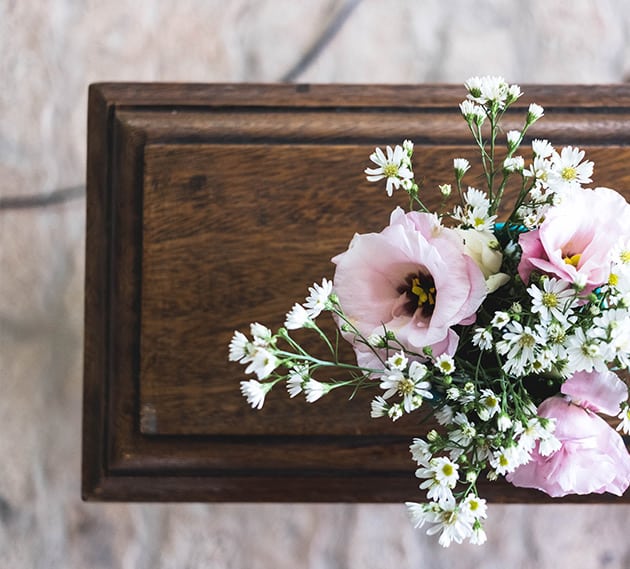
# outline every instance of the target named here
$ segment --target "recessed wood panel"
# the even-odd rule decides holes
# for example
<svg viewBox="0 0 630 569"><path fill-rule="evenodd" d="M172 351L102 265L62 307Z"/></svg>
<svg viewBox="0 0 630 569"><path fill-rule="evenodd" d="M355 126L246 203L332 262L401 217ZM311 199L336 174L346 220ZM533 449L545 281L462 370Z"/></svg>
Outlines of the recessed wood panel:
<svg viewBox="0 0 630 569"><path fill-rule="evenodd" d="M390 210L405 199L401 192L389 200L380 185L367 183L362 172L375 145L395 144L408 137L416 142L414 165L429 204L438 203L437 184L451 179L452 157L476 157L457 107L463 96L463 88L438 86L409 87L106 84L91 87L89 115L83 490L85 498L102 500L289 501L402 501L419 497L408 449L410 439L431 427L412 415L396 422L369 419L369 393L350 402L340 395L309 405L277 388L260 412L250 409L238 390L244 368L227 361L227 346L234 329L245 329L252 320L278 327L293 303L304 299L308 285L334 273L330 258L345 248L355 232L377 231L387 224ZM547 116L530 131L531 137L548 138L557 145L579 144L596 164L594 183L630 190L630 89L626 87L542 87L526 88L527 97L516 106L522 112L532 100L545 106ZM546 501L545 495L496 482L479 490L495 501ZM507 116L507 128L516 127L523 116L517 110ZM581 500L598 501L610 498L593 496Z"/></svg>

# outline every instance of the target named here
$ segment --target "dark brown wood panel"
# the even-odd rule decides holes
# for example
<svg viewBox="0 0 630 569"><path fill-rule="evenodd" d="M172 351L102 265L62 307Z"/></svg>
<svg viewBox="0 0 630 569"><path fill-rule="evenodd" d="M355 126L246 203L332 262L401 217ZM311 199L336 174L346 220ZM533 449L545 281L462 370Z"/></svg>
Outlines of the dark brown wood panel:
<svg viewBox="0 0 630 569"><path fill-rule="evenodd" d="M428 194L450 177L453 156L475 157L466 127L457 110L464 89L445 86L162 85L108 84L91 86L89 105L83 492L86 499L180 501L400 501L419 497L407 448L411 438L431 427L410 416L396 423L369 419L369 395L348 402L339 396L310 406L277 390L259 413L250 409L238 391L243 367L227 363L227 345L233 331L255 320L279 326L287 309L305 296L307 285L334 272L329 257L344 249L355 231L376 231L385 225L397 198L388 201L381 186L366 183L362 171L374 146L396 143L407 137L416 142L415 168ZM626 86L526 87L526 97L516 105L522 110L533 100L545 105L546 117L531 130L531 137L548 137L555 145L579 144L596 164L594 183L630 190L630 89ZM544 495L498 483L479 490L494 501L547 501ZM510 113L508 128L516 126L522 115ZM608 500L597 495L582 501Z"/></svg>

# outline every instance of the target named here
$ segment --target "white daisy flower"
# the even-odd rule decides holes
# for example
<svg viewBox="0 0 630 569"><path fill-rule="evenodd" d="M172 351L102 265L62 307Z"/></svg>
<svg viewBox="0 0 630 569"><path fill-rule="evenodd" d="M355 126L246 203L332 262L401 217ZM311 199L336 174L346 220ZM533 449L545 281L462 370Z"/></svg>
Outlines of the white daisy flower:
<svg viewBox="0 0 630 569"><path fill-rule="evenodd" d="M434 503L426 503L422 504L411 502L406 502L405 505L407 507L408 513L415 529L418 529L423 527L425 523L437 523L439 520L439 513L440 509L438 505Z"/></svg>
<svg viewBox="0 0 630 569"><path fill-rule="evenodd" d="M462 511L466 513L475 521L487 518L487 504L485 499L479 497L474 494L470 493L466 497L462 503L461 506Z"/></svg>
<svg viewBox="0 0 630 569"><path fill-rule="evenodd" d="M517 446L508 446L500 449L494 452L489 461L494 471L498 475L504 475L514 471L519 466L529 461L530 458L528 454L524 453L522 449Z"/></svg>
<svg viewBox="0 0 630 569"><path fill-rule="evenodd" d="M626 239L620 239L613 247L611 250L611 259L613 263L616 267L620 267L624 269L630 270L630 240Z"/></svg>
<svg viewBox="0 0 630 569"><path fill-rule="evenodd" d="M265 384L255 380L240 381L241 393L246 397L247 403L256 409L262 409L266 395L271 388L273 384Z"/></svg>
<svg viewBox="0 0 630 569"><path fill-rule="evenodd" d="M275 370L279 363L275 355L263 346L256 346L248 360L249 364L245 370L245 373L255 373L260 381L265 379Z"/></svg>
<svg viewBox="0 0 630 569"><path fill-rule="evenodd" d="M496 345L497 351L501 354L506 356L505 361L502 367L507 374L512 373L519 375L523 373L529 364L533 362L536 357L535 347L539 342L539 338L535 331L528 326L523 326L520 322L512 321L507 326L502 338Z"/></svg>
<svg viewBox="0 0 630 569"><path fill-rule="evenodd" d="M391 405L387 412L388 417L394 422L403 416L404 412L402 404L398 403Z"/></svg>
<svg viewBox="0 0 630 569"><path fill-rule="evenodd" d="M458 465L446 457L439 457L431 459L427 468L418 468L415 476L421 479L425 479L419 486L420 489L427 490L427 498L435 501L441 504L449 501L453 499L452 489L457 484L458 478Z"/></svg>
<svg viewBox="0 0 630 569"><path fill-rule="evenodd" d="M469 92L468 98L473 101L482 105L496 103L501 109L508 101L511 102L520 96L520 90L517 85L510 87L502 77L494 76L487 76L483 77L472 77L464 84Z"/></svg>
<svg viewBox="0 0 630 569"><path fill-rule="evenodd" d="M500 401L494 392L490 389L481 389L480 396L478 402L477 414L482 421L487 421L500 411Z"/></svg>
<svg viewBox="0 0 630 569"><path fill-rule="evenodd" d="M567 338L566 349L566 354L569 361L567 367L570 372L585 371L606 371L607 367L603 358L601 349L597 340L587 337L585 331L578 327L573 334Z"/></svg>
<svg viewBox="0 0 630 569"><path fill-rule="evenodd" d="M414 378L405 374L402 370L396 369L386 370L383 375L380 387L387 391L382 395L386 400L395 394L399 394L403 399L402 403L405 411L410 412L417 408L421 405L424 398L429 399L434 398L430 390L431 384L427 381L420 381L426 373L416 373Z"/></svg>
<svg viewBox="0 0 630 569"><path fill-rule="evenodd" d="M454 411L452 407L445 404L434 410L434 416L439 425L445 426L452 422L454 415Z"/></svg>
<svg viewBox="0 0 630 569"><path fill-rule="evenodd" d="M496 311L491 321L491 324L494 328L501 329L509 323L511 319L508 313L504 311Z"/></svg>
<svg viewBox="0 0 630 569"><path fill-rule="evenodd" d="M386 147L386 156L380 148L376 148L374 153L370 156L370 160L378 166L377 168L366 168L367 181L374 182L387 178L386 191L391 198L394 189L400 188L402 181L413 178L413 173L409 168L407 164L408 160L408 156L403 147L396 145L394 149L389 146Z"/></svg>
<svg viewBox="0 0 630 569"><path fill-rule="evenodd" d="M601 344L603 358L607 361L613 361L616 357L624 367L628 367L630 363L630 311L624 308L604 310L594 321L596 328L593 335L600 337L605 341Z"/></svg>
<svg viewBox="0 0 630 569"><path fill-rule="evenodd" d="M469 186L467 191L464 195L465 202L472 208L476 208L481 211L484 210L488 210L490 206L490 202L488 198L487 193L477 189Z"/></svg>
<svg viewBox="0 0 630 569"><path fill-rule="evenodd" d="M513 424L512 419L505 413L500 413L497 417L497 429L501 432L505 432L511 428Z"/></svg>
<svg viewBox="0 0 630 569"><path fill-rule="evenodd" d="M287 383L287 389L290 396L292 398L302 392L305 382L310 379L310 372L308 364L295 364L289 371Z"/></svg>
<svg viewBox="0 0 630 569"><path fill-rule="evenodd" d="M439 369L444 375L448 375L452 374L455 369L455 363L454 358L445 353L436 358L434 363L435 367Z"/></svg>
<svg viewBox="0 0 630 569"><path fill-rule="evenodd" d="M460 104L460 110L466 121L480 126L485 120L487 115L483 108L479 105L470 100L467 99Z"/></svg>
<svg viewBox="0 0 630 569"><path fill-rule="evenodd" d="M516 100L521 97L522 93L520 86L516 85L516 84L509 85L507 101L510 103Z"/></svg>
<svg viewBox="0 0 630 569"><path fill-rule="evenodd" d="M543 456L549 456L561 448L560 442L553 433L555 429L555 419L551 419L547 418L543 419L537 416L532 416L525 426L521 421L516 425L515 436L517 437L518 445L522 452L529 455L534 448L536 442L539 441L539 446L538 451Z"/></svg>
<svg viewBox="0 0 630 569"><path fill-rule="evenodd" d="M552 168L552 162L547 158L543 158L539 156L535 156L532 163L529 168L523 170L523 175L526 177L530 177L535 179L535 184L534 189L537 193L547 189L549 185L548 182ZM531 191L529 196L532 197Z"/></svg>
<svg viewBox="0 0 630 569"><path fill-rule="evenodd" d="M330 296L332 293L333 283L324 277L321 284L314 283L312 287L309 287L309 296L307 296L304 306L311 319L317 318L323 310L327 308Z"/></svg>
<svg viewBox="0 0 630 569"><path fill-rule="evenodd" d="M296 303L290 311L286 315L285 323L285 327L289 330L294 330L304 328L311 320L307 311L301 304Z"/></svg>
<svg viewBox="0 0 630 569"><path fill-rule="evenodd" d="M540 374L546 371L551 371L552 367L556 363L557 359L552 350L544 346L540 351L537 352L537 357L531 364L531 368L532 372L536 374ZM538 334L542 339L543 335Z"/></svg>
<svg viewBox="0 0 630 569"><path fill-rule="evenodd" d="M472 382L466 382L460 392L459 398L459 402L463 405L470 403L474 401L477 395L475 384Z"/></svg>
<svg viewBox="0 0 630 569"><path fill-rule="evenodd" d="M244 334L239 331L235 331L229 345L229 361L238 362L243 360L249 356L251 352L251 345L248 338Z"/></svg>
<svg viewBox="0 0 630 569"><path fill-rule="evenodd" d="M451 431L450 431L448 436L450 441L462 448L467 447L473 440L477 433L474 424L470 422L466 415L460 412L459 412L454 415L453 423L459 427Z"/></svg>
<svg viewBox="0 0 630 569"><path fill-rule="evenodd" d="M551 158L551 169L549 173L549 185L555 192L575 187L579 187L584 184L592 182L591 177L593 171L593 162L589 161L582 161L586 152L574 147L569 146L562 148L560 153L555 152Z"/></svg>
<svg viewBox="0 0 630 569"><path fill-rule="evenodd" d="M519 156L510 157L505 159L503 163L503 168L508 172L519 172L523 170L525 165L523 157Z"/></svg>
<svg viewBox="0 0 630 569"><path fill-rule="evenodd" d="M370 414L372 418L379 418L388 415L389 405L385 399L381 396L376 396L371 403L371 414Z"/></svg>
<svg viewBox="0 0 630 569"><path fill-rule="evenodd" d="M463 511L454 498L441 504L432 503L421 505L419 504L407 503L408 510L412 520L416 528L422 527L424 523L435 524L426 531L427 535L434 535L441 531L438 542L443 547L448 547L452 542L461 543L472 536L473 530L468 513Z"/></svg>
<svg viewBox="0 0 630 569"><path fill-rule="evenodd" d="M519 144L521 137L521 131L517 130L511 130L506 133L507 144L509 149L513 149Z"/></svg>
<svg viewBox="0 0 630 569"><path fill-rule="evenodd" d="M565 281L553 278L544 278L541 283L542 289L535 285L531 285L527 290L532 300L532 312L540 314L543 321L548 321L554 318L560 322L567 322L570 316L573 314L572 309L577 300L575 292L569 284Z"/></svg>
<svg viewBox="0 0 630 569"><path fill-rule="evenodd" d="M566 358L566 341L568 330L568 323L564 322L552 321L546 325L545 332L545 349L549 349L555 360Z"/></svg>
<svg viewBox="0 0 630 569"><path fill-rule="evenodd" d="M427 366L417 361L413 361L409 366L408 373L409 376L412 381L417 382L423 379L426 375L428 371Z"/></svg>
<svg viewBox="0 0 630 569"><path fill-rule="evenodd" d="M453 161L453 165L457 178L460 179L470 169L470 165L469 161L463 158L455 158Z"/></svg>
<svg viewBox="0 0 630 569"><path fill-rule="evenodd" d="M472 338L472 343L480 349L486 351L491 349L493 345L493 340L492 333L488 329L479 327L476 328Z"/></svg>
<svg viewBox="0 0 630 569"><path fill-rule="evenodd" d="M253 338L253 343L257 346L268 347L272 340L273 335L270 329L261 324L257 322L250 324L250 332Z"/></svg>
<svg viewBox="0 0 630 569"><path fill-rule="evenodd" d="M417 464L421 466L428 467L429 463L432 458L432 454L430 450L430 446L428 442L424 440L419 438L415 438L409 448L413 459Z"/></svg>
<svg viewBox="0 0 630 569"><path fill-rule="evenodd" d="M532 146L533 154L538 157L543 159L548 158L554 153L554 148L548 140L544 139L534 139L532 142Z"/></svg>
<svg viewBox="0 0 630 569"><path fill-rule="evenodd" d="M473 526L472 534L469 539L469 542L474 545L483 545L487 540L487 535L483 527L480 523L474 523Z"/></svg>
<svg viewBox="0 0 630 569"><path fill-rule="evenodd" d="M320 382L312 378L311 378L302 386L305 394L306 400L309 403L313 403L318 400L332 389L332 385Z"/></svg>
<svg viewBox="0 0 630 569"><path fill-rule="evenodd" d="M528 108L527 123L531 124L532 123L541 118L544 114L544 108L538 104L534 103L531 103Z"/></svg>
<svg viewBox="0 0 630 569"><path fill-rule="evenodd" d="M461 390L456 386L450 386L446 391L446 397L451 400L453 401L457 401L461 396Z"/></svg>
<svg viewBox="0 0 630 569"><path fill-rule="evenodd" d="M408 360L402 351L401 351L392 355L387 361L388 366L390 369L403 370L407 367Z"/></svg>
<svg viewBox="0 0 630 569"><path fill-rule="evenodd" d="M546 428L539 438L539 446L538 450L541 456L549 456L562 448L562 444L559 439L557 439L555 435Z"/></svg>

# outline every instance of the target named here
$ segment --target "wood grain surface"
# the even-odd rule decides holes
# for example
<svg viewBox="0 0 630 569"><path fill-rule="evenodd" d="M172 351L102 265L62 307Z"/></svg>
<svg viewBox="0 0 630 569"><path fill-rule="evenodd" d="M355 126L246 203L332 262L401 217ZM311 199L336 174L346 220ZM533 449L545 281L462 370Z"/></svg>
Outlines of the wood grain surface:
<svg viewBox="0 0 630 569"><path fill-rule="evenodd" d="M375 145L397 144L407 137L417 144L413 163L429 204L438 204L437 184L452 180L452 158L477 156L457 107L464 90L447 86L376 86L103 84L90 87L86 271L83 493L86 499L173 501L399 501L418 498L413 466L407 449L412 437L424 434L429 427L410 415L397 423L369 419L369 393L349 401L340 396L308 406L303 400L290 400L282 388L271 394L262 411L252 411L238 391L244 368L227 362L227 346L234 329L245 329L252 320L278 327L293 303L304 299L308 284L333 275L332 255L344 250L355 232L378 231L388 223L389 212L404 196L388 200L381 186L365 182L363 170ZM612 186L630 197L630 87L533 86L508 116L505 129L517 127L529 102L545 105L546 117L532 128L529 137L548 138L556 145L578 144L596 164L594 184ZM543 494L496 483L479 490L494 501L546 501ZM480 173L478 168L470 173L471 184ZM609 500L598 495L585 501Z"/></svg>

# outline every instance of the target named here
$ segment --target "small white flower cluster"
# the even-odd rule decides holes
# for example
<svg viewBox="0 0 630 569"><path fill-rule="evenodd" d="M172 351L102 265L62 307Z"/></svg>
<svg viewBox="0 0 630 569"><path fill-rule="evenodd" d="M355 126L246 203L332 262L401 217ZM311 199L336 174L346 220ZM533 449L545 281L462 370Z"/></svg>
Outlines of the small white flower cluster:
<svg viewBox="0 0 630 569"><path fill-rule="evenodd" d="M411 159L413 152L413 143L410 141L404 141L402 146L396 145L393 149L389 146L386 147L386 154L378 147L370 156L370 160L378 167L374 168L366 168L367 181L376 182L386 178L386 193L391 197L394 190L401 187L407 191L413 191L415 184L413 180L413 170Z"/></svg>
<svg viewBox="0 0 630 569"><path fill-rule="evenodd" d="M455 364L453 358L444 353L433 362L433 369L417 360L409 361L404 352L399 351L387 359L386 364L380 376L380 386L384 391L383 395L377 395L373 400L371 406L371 418L377 418L387 416L394 421L400 418L405 413L410 413L420 408L425 399L433 399L431 380L436 373L440 375L442 380L450 375L455 369ZM393 403L388 400L394 396L398 396L401 400Z"/></svg>
<svg viewBox="0 0 630 569"><path fill-rule="evenodd" d="M471 342L483 351L495 350L504 357L502 368L507 375L521 376L551 372L567 377L577 372L604 371L609 364L625 367L630 366L630 305L626 302L630 295L630 273L625 277L625 265L614 265L617 274L624 274L623 278L615 278L616 285L610 284L588 295L580 294L580 287L555 278L543 276L537 284L531 284L528 289L529 305L512 307L509 311L497 311L488 326L476 328ZM624 282L624 288L619 287L620 282Z"/></svg>
<svg viewBox="0 0 630 569"><path fill-rule="evenodd" d="M416 476L423 481L418 486L425 491L429 502L424 504L408 503L409 512L417 528L427 523L433 524L426 533L433 534L441 531L439 542L444 547L467 539L472 543L482 544L486 539L481 520L486 517L485 500L477 495L475 483L486 465L490 467L488 478L492 480L510 473L530 461L535 446L543 456L548 456L561 446L553 434L555 421L536 416L536 408L529 402L524 406L522 419L514 420L504 411L497 395L488 387L478 391L471 381L460 387L453 386L447 390L448 403L442 405L435 415L439 423L446 428L446 435L441 435L434 431L428 432L427 440L416 438L410 447L411 456L418 465ZM458 483L465 484L466 490L454 493Z"/></svg>
<svg viewBox="0 0 630 569"><path fill-rule="evenodd" d="M493 229L497 215L490 215L490 201L486 193L473 187L469 187L466 193L463 195L464 205L455 207L451 216L461 223L461 228L472 228L481 231L489 231Z"/></svg>
<svg viewBox="0 0 630 569"><path fill-rule="evenodd" d="M528 195L529 200L521 206L517 213L523 224L528 229L532 229L538 226L551 205L558 205L566 193L592 181L593 161L584 160L585 153L578 148L569 146L562 148L559 153L546 139L534 139L532 143L533 160L530 166L523 170L523 176L532 179L533 186Z"/></svg>
<svg viewBox="0 0 630 569"><path fill-rule="evenodd" d="M454 500L446 501L442 503L433 502L422 504L410 502L406 503L414 528L420 528L427 524L432 524L427 531L428 536L440 533L438 541L441 546L446 547L450 546L452 542L461 543L466 540L473 544L481 545L487 541L487 537L481 521L487 517L487 508L486 501L470 493L460 504Z"/></svg>
<svg viewBox="0 0 630 569"><path fill-rule="evenodd" d="M496 76L487 76L483 77L473 77L466 81L465 86L468 91L468 99L484 107L503 109L518 99L522 94L519 85L509 85L502 77Z"/></svg>
<svg viewBox="0 0 630 569"><path fill-rule="evenodd" d="M279 349L277 345L278 339L290 340L287 331L281 329L275 336L270 329L258 323L251 323L250 328L251 340L240 331L235 331L229 345L229 360L246 365L245 374L254 373L259 380L241 381L241 392L253 408L259 409L263 407L266 395L278 381L286 379L288 392L293 397L303 391L308 402L314 402L331 390L333 385L320 382L311 377L311 367L316 368L322 363L304 353L302 359ZM331 281L324 278L321 284L315 282L309 289L309 293L303 304L295 304L286 316L285 326L288 331L307 327L319 330L314 320L324 311L334 309L335 301ZM278 374L276 370L281 366L288 367L286 374Z"/></svg>

